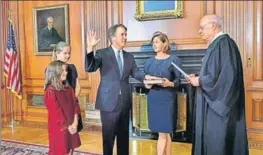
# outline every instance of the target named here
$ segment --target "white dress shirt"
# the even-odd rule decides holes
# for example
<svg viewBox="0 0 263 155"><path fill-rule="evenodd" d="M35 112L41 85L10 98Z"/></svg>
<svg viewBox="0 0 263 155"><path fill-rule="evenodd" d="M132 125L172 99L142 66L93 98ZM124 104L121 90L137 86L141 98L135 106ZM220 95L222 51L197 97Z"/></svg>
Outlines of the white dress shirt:
<svg viewBox="0 0 263 155"><path fill-rule="evenodd" d="M114 51L116 60L118 60L117 56L118 58L118 50L120 53L120 54L122 65L122 69L124 64L123 57L123 53L122 49L119 50L115 48L116 47L111 46ZM121 88L119 94L120 96L121 94ZM123 68L123 70L124 70L124 69Z"/></svg>
<svg viewBox="0 0 263 155"><path fill-rule="evenodd" d="M122 69L124 64L123 56L123 52L121 48L120 50L119 50L122 64ZM117 61L118 57L117 59L118 56L118 52L117 54L118 50L119 49L114 48L116 47L111 46L114 51L116 59Z"/></svg>
<svg viewBox="0 0 263 155"><path fill-rule="evenodd" d="M218 32L210 42L209 45L217 38L220 36L226 34L221 31L219 32Z"/></svg>

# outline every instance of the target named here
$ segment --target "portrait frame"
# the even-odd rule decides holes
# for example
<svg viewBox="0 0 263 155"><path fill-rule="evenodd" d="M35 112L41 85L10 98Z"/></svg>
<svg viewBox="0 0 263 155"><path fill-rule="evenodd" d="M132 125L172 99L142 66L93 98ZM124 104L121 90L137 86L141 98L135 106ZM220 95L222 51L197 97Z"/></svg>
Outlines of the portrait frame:
<svg viewBox="0 0 263 155"><path fill-rule="evenodd" d="M34 42L34 53L39 56L42 55L52 55L55 46L54 45L58 43L60 41L64 41L69 44L69 29L68 8L68 4L63 4L59 5L55 5L42 7L34 7L33 10L33 22ZM52 30L48 29L47 26L47 18L49 18L50 17L54 18L53 19L53 25ZM50 30L51 35L49 36L44 34L47 34L46 30ZM48 39L46 38L50 37L53 39ZM47 40L49 41L44 41Z"/></svg>
<svg viewBox="0 0 263 155"><path fill-rule="evenodd" d="M136 8L135 19L139 21L157 20L164 19L178 18L182 18L183 16L183 1L174 0L174 1L168 0L165 2L174 2L174 4L173 9L158 10L152 11L145 11L144 7L145 8L146 6L144 5L148 4L145 2L149 2L153 3L155 2L160 3L157 1L148 1L136 0ZM169 7L171 7L170 4ZM164 3L163 1L162 3Z"/></svg>

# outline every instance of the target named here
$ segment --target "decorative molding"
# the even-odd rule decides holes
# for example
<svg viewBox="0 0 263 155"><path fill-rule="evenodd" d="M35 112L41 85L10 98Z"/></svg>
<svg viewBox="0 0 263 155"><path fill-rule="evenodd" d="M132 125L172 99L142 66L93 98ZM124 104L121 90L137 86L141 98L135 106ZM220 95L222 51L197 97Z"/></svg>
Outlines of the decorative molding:
<svg viewBox="0 0 263 155"><path fill-rule="evenodd" d="M21 116L25 115L24 114L24 112L23 111L15 110L14 109L13 114L12 113L11 111L6 112L2 112L1 117L3 118L1 119L10 118L11 120L12 115L14 116L14 118Z"/></svg>
<svg viewBox="0 0 263 155"><path fill-rule="evenodd" d="M46 112L26 112L25 116L27 117L36 118L34 117L46 118L47 116L47 109L46 111L45 109ZM44 111L44 110L43 110L43 111Z"/></svg>
<svg viewBox="0 0 263 155"><path fill-rule="evenodd" d="M201 38L188 38L186 39L170 39L170 42L173 42L177 45L195 44L206 44L204 40ZM139 47L144 44L147 44L151 42L152 41L148 40L146 41L132 41L128 42L130 41L127 42L126 47Z"/></svg>
<svg viewBox="0 0 263 155"><path fill-rule="evenodd" d="M108 41L106 36L107 36L108 23L107 14L108 16L107 7L107 2L105 1L86 1L85 4L85 8L87 11L87 12L84 17L86 21L84 25L85 25L84 30L86 32L88 32L88 30L92 29L96 31L97 37L101 39L97 47L95 48L104 48L108 46ZM91 95L90 102L95 102L96 94L100 79L99 73L98 71L94 73L89 73L90 78L89 81L89 82L91 86Z"/></svg>
<svg viewBox="0 0 263 155"><path fill-rule="evenodd" d="M263 141L249 141L248 144L249 145L249 149L261 149L262 151L263 147Z"/></svg>
<svg viewBox="0 0 263 155"><path fill-rule="evenodd" d="M263 88L249 87L248 88L247 86L246 91L251 92L263 92Z"/></svg>
<svg viewBox="0 0 263 155"><path fill-rule="evenodd" d="M117 23L123 24L123 1L118 1L118 20L119 22Z"/></svg>
<svg viewBox="0 0 263 155"><path fill-rule="evenodd" d="M263 134L263 130L254 128L247 128L247 133L250 134L256 133L259 134Z"/></svg>
<svg viewBox="0 0 263 155"><path fill-rule="evenodd" d="M252 121L255 122L262 122L263 120L262 112L263 110L263 99L252 99Z"/></svg>
<svg viewBox="0 0 263 155"><path fill-rule="evenodd" d="M253 54L254 59L253 64L253 80L255 81L259 81L263 82L263 72L262 68L263 62L263 56L262 58L263 52L262 46L263 42L262 31L263 31L262 26L263 22L262 18L263 18L262 12L263 14L262 3L263 5L262 1L255 1L254 4L254 17L255 23L253 28L255 33L254 36L255 42L253 43L254 47Z"/></svg>
<svg viewBox="0 0 263 155"><path fill-rule="evenodd" d="M247 130L248 136L248 141L249 149L263 149L263 142L262 138L260 138L262 134L263 136L263 130L259 129L252 128L248 128Z"/></svg>

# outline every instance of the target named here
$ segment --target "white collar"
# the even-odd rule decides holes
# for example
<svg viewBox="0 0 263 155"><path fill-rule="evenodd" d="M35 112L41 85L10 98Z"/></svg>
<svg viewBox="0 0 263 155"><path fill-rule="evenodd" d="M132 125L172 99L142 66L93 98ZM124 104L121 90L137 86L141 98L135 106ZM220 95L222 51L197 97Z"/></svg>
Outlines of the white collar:
<svg viewBox="0 0 263 155"><path fill-rule="evenodd" d="M119 51L122 53L122 49L119 50L113 46L111 46L115 53Z"/></svg>
<svg viewBox="0 0 263 155"><path fill-rule="evenodd" d="M226 34L221 31L219 32L218 32L210 42L209 44L210 44L216 39L220 36Z"/></svg>

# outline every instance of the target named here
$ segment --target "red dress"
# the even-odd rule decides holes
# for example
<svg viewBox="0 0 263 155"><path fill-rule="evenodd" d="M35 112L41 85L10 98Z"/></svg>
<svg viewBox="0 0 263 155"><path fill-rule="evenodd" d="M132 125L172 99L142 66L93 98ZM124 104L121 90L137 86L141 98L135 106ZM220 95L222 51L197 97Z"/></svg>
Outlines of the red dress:
<svg viewBox="0 0 263 155"><path fill-rule="evenodd" d="M76 99L72 88L70 87L65 87L65 90L60 91L56 91L52 86L48 86L44 93L44 103L46 106L48 110L48 123L49 145L49 150L48 154L51 155L64 155L69 153L70 149L78 148L81 144L80 139L78 132L72 135L68 131L67 127L73 123L74 119L74 114L78 114L80 113L80 109L78 104L76 103Z"/></svg>

